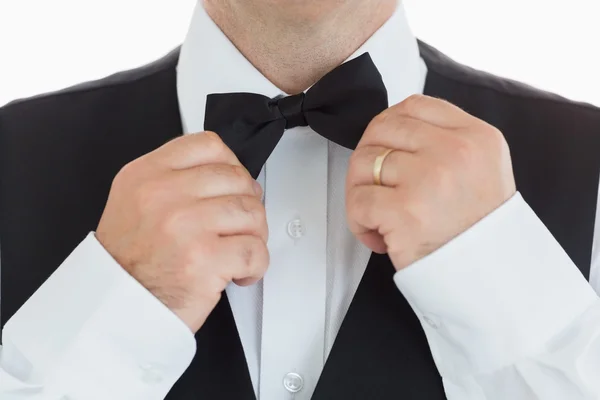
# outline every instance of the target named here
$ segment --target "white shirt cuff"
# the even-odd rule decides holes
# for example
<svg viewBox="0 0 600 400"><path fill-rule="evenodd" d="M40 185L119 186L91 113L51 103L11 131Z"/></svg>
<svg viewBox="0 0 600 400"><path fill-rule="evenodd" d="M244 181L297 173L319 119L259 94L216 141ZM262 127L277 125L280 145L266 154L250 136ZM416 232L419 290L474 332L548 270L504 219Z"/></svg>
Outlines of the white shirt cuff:
<svg viewBox="0 0 600 400"><path fill-rule="evenodd" d="M79 399L163 399L190 364L195 352L195 341L192 332L181 320L125 271L116 262L91 233L74 251L60 267L8 322L3 333L5 344L0 362L2 368L28 385L40 385L50 392Z"/></svg>
<svg viewBox="0 0 600 400"><path fill-rule="evenodd" d="M421 321L433 355L442 376L449 377L467 374L484 373L513 363L526 356L540 352L549 341L565 329L589 308L598 301L596 294L577 268L518 192L514 197L468 230L435 252L395 274L394 280Z"/></svg>

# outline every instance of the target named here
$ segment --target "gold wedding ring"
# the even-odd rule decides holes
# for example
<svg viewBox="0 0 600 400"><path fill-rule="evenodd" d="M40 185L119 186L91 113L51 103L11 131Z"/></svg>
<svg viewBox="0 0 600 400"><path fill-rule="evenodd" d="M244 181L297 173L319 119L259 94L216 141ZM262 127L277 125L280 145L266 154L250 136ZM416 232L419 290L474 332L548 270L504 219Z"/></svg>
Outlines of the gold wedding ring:
<svg viewBox="0 0 600 400"><path fill-rule="evenodd" d="M374 184L380 186L382 185L381 178L383 164L386 158L393 150L394 149L387 149L384 153L376 157L374 164L373 171Z"/></svg>

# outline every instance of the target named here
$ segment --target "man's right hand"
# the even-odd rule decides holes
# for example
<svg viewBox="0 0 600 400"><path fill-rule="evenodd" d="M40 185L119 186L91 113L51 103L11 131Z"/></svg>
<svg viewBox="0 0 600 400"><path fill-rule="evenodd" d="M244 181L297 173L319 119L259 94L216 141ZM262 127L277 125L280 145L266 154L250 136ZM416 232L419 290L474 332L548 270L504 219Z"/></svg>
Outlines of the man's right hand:
<svg viewBox="0 0 600 400"><path fill-rule="evenodd" d="M198 331L219 300L222 292L231 281L241 285L250 285L261 279L270 263L267 245L268 232L265 210L261 200L262 190L232 152L214 132L204 132L178 138L125 166L114 180L105 210L99 224L96 234L98 240L122 267L183 320L193 332Z"/></svg>

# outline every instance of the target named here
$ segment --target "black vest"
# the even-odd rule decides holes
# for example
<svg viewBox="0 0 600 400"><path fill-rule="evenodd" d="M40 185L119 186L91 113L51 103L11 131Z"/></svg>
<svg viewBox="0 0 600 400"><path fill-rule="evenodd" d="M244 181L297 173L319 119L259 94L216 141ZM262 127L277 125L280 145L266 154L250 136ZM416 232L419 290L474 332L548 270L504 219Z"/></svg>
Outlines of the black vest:
<svg viewBox="0 0 600 400"><path fill-rule="evenodd" d="M112 179L124 165L182 133L176 90L177 50L153 64L58 92L12 103L0 109L0 200L1 322L2 326L63 261L89 231L95 230L107 199ZM600 166L600 110L459 65L426 44L420 43L421 55L429 68L425 94L445 99L497 127L504 133L511 148L517 188L585 275L589 273ZM347 399L399 399L438 400L445 399L442 383L418 320L392 280L393 268L387 256L373 255L329 356L313 398L318 400ZM241 344L228 301L225 295L197 336L198 351L193 363L168 396L170 400L223 399L238 400L255 399Z"/></svg>

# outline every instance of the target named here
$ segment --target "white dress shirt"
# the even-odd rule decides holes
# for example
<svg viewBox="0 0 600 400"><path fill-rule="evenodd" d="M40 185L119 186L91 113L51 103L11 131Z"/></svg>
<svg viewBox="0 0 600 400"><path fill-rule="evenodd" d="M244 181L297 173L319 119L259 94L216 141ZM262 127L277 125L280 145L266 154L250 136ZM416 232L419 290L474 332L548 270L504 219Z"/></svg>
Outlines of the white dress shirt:
<svg viewBox="0 0 600 400"><path fill-rule="evenodd" d="M282 383L287 373L301 375L303 389L295 394L294 400L310 399L340 326L368 263L371 251L354 237L347 227L344 204L345 182L351 151L325 139L308 127L299 127L286 131L257 179L265 190L265 203L270 236L268 244L271 260L269 269L261 284L243 288L233 284L228 287L227 293L240 335L255 390L262 399L292 399ZM284 93L260 73L236 48L211 20L202 7L198 6L188 35L182 48L178 68L178 96L185 132L198 132L204 129L206 98L210 93L244 92L259 93L272 98ZM390 104L398 103L413 94L423 92L427 68L419 55L418 45L408 26L403 8L399 7L396 13L350 59L369 52L386 85Z"/></svg>
<svg viewBox="0 0 600 400"><path fill-rule="evenodd" d="M595 292L519 194L442 248L395 275L394 280L421 321L449 400L504 399L600 399L600 302ZM246 288L230 285L227 292L242 342L255 392L260 400L309 400L369 259L370 251L348 231L344 209L344 185L350 151L326 140L306 126L287 130L257 179L265 190L271 265L262 283ZM163 399L195 355L195 341L186 326L119 266L90 233L63 264L6 325L0 355L0 399L29 400ZM239 53L199 5L181 52L177 80L180 108L185 133L203 131L206 94L247 91L272 97L283 94ZM427 71L400 4L394 16L350 58L369 52L382 75L392 105L423 89ZM600 229L596 229L591 280L595 288L600 291Z"/></svg>

